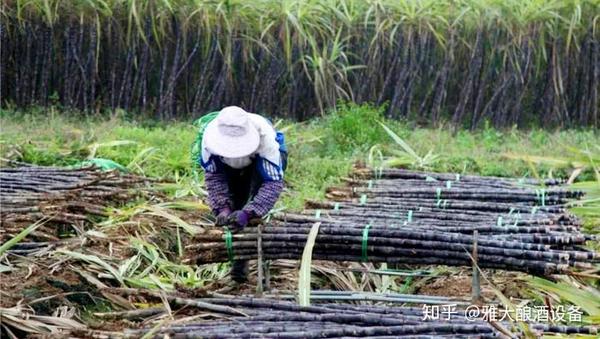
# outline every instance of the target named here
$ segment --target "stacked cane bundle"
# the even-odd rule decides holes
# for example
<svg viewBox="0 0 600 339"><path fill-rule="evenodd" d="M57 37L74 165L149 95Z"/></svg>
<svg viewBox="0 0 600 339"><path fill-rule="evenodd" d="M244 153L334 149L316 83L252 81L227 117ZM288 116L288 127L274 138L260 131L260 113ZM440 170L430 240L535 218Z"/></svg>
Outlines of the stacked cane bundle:
<svg viewBox="0 0 600 339"><path fill-rule="evenodd" d="M392 337L405 336L429 338L444 336L457 338L468 337L486 338L501 337L516 337L520 334L506 321L500 321L493 325L478 316L469 319L464 310L454 308L448 316L426 317L423 308L399 307L390 307L342 304L325 304L303 307L291 302L271 299L242 297L214 297L195 299L173 298L169 299L172 304L205 310L216 316L217 319L181 322L159 328L154 327L126 330L122 333L89 333L96 338L107 338L140 337L151 332L155 338L190 338L194 337L211 338L303 338L346 337ZM598 332L594 327L572 326L553 326L542 324L531 324L530 329L538 334L545 333L572 333L593 334Z"/></svg>
<svg viewBox="0 0 600 339"><path fill-rule="evenodd" d="M472 264L473 248L477 247L476 255L479 267L521 271L543 276L566 273L576 269L590 268L599 258L598 254L580 247L592 237L579 232L580 222L565 211L563 205L566 200L581 197L583 193L561 189L557 180L546 180L544 188L530 186L541 182L531 180L523 181L471 176L465 177L397 170L377 171L377 178L366 179L374 172L359 170L356 179L348 179L352 186L329 189L329 196L343 201L319 202L308 202L310 209L298 214L282 214L260 232L264 259L300 259L310 229L316 222L320 223L312 258L321 260L381 262L418 265L425 264L463 266ZM257 240L259 236L256 227L249 227L236 235L216 230L198 236L196 243L189 246L191 257L201 263L234 259L255 259L257 255Z"/></svg>
<svg viewBox="0 0 600 339"><path fill-rule="evenodd" d="M106 215L106 207L112 204L128 202L142 191L149 179L132 175L118 173L114 171L106 172L99 171L91 167L73 169L63 168L31 166L32 167L0 168L0 223L1 229L0 238L2 242L18 233L27 226L41 220L45 222L43 227L36 230L32 235L43 240L57 240L54 228L59 225L76 225L84 223L94 217Z"/></svg>

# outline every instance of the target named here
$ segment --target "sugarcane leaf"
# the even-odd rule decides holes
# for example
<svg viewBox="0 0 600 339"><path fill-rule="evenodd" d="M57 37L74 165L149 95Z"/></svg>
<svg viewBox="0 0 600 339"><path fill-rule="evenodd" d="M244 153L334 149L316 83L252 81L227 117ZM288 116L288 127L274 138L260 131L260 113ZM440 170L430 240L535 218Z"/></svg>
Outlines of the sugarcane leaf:
<svg viewBox="0 0 600 339"><path fill-rule="evenodd" d="M144 149L137 154L134 159L130 161L128 165L126 167L131 170L133 169L137 169L141 171L143 174L143 171L140 165L147 160L151 156L158 151L158 149L154 147L149 147Z"/></svg>
<svg viewBox="0 0 600 339"><path fill-rule="evenodd" d="M36 229L51 219L49 218L44 218L39 220L33 224L24 229L15 236L1 245L0 248L0 257L8 250L13 246L22 240L28 235Z"/></svg>
<svg viewBox="0 0 600 339"><path fill-rule="evenodd" d="M90 153L88 157L88 159L93 159L96 155L98 149L106 147L112 147L121 146L132 145L137 144L137 142L130 140L114 140L116 141L112 141L101 143L94 143L88 146L88 149Z"/></svg>
<svg viewBox="0 0 600 339"><path fill-rule="evenodd" d="M174 223L178 226L182 227L185 231L192 235L200 233L204 230L203 229L195 226L193 226L183 220L174 214L168 213L165 209L155 205L156 206L146 206L145 208L150 211L151 211L150 215L160 216Z"/></svg>
<svg viewBox="0 0 600 339"><path fill-rule="evenodd" d="M318 222L313 224L308 235L306 244L304 248L299 275L298 286L298 292L299 304L302 306L310 306L311 272L312 251L318 234L320 225L322 223Z"/></svg>
<svg viewBox="0 0 600 339"><path fill-rule="evenodd" d="M565 300L579 307L589 315L594 316L600 316L600 292L589 289L583 289L567 283L565 282L559 282L555 283L542 278L534 277L529 279L529 284L548 293L558 296L561 300Z"/></svg>
<svg viewBox="0 0 600 339"><path fill-rule="evenodd" d="M10 272L16 270L15 268L11 267L6 265L0 264L0 273Z"/></svg>
<svg viewBox="0 0 600 339"><path fill-rule="evenodd" d="M119 273L117 269L108 263L104 261L98 257L93 255L89 255L77 252L75 252L63 249L58 249L55 253L60 253L71 257L80 260L97 265L109 272L119 283L124 284L123 277Z"/></svg>
<svg viewBox="0 0 600 339"><path fill-rule="evenodd" d="M403 150L410 155L415 159L420 159L419 155L414 151L412 147L394 132L391 129L381 122L378 123L383 127L386 132Z"/></svg>

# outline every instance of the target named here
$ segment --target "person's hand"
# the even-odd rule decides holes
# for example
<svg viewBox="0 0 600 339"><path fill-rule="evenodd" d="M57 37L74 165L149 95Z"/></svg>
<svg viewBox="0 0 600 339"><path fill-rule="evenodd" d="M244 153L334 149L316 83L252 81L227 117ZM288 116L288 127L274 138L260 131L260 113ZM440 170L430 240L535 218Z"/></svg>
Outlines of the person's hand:
<svg viewBox="0 0 600 339"><path fill-rule="evenodd" d="M248 223L250 219L251 215L247 212L243 210L238 210L233 212L229 215L228 220L231 225L232 226L238 230L240 230L244 228Z"/></svg>
<svg viewBox="0 0 600 339"><path fill-rule="evenodd" d="M218 226L226 226L229 222L229 217L231 214L231 209L226 207L220 211L216 218L216 220L215 224Z"/></svg>

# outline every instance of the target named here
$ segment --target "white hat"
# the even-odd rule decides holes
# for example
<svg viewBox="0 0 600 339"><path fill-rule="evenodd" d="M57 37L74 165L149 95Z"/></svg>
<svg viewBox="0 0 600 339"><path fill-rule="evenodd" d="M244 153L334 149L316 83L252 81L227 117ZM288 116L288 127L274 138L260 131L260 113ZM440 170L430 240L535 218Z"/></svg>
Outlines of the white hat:
<svg viewBox="0 0 600 339"><path fill-rule="evenodd" d="M203 137L206 148L212 153L227 158L238 158L248 156L258 149L260 141L260 136L258 130L250 120L249 114L241 108L236 106L229 106L222 109L214 120L207 126Z"/></svg>

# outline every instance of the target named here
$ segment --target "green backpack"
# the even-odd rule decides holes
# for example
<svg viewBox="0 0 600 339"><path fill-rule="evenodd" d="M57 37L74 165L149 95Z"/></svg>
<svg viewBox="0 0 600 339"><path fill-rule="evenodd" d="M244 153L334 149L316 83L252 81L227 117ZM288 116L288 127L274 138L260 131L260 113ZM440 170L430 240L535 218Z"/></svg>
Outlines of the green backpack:
<svg viewBox="0 0 600 339"><path fill-rule="evenodd" d="M191 152L192 168L194 176L196 180L198 179L199 167L200 167L199 163L201 155L202 147L202 143L203 135L208 124L216 118L219 113L218 111L208 113L196 120L193 124L198 130L197 136L192 144L191 148Z"/></svg>

